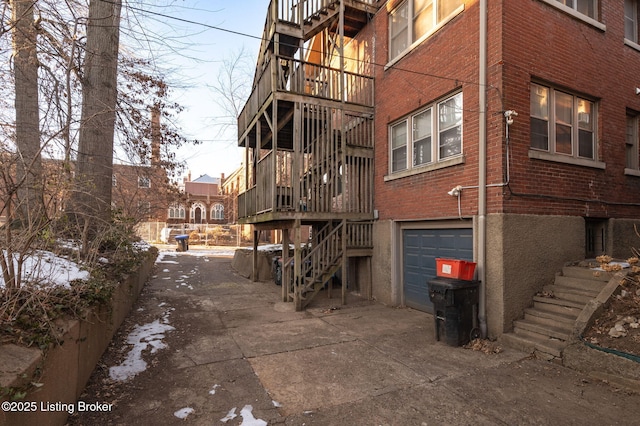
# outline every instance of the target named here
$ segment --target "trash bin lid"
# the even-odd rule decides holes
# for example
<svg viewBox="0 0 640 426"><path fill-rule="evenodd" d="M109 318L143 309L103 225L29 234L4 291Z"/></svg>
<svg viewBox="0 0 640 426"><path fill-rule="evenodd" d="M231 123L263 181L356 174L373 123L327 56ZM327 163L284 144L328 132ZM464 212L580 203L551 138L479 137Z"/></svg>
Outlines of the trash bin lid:
<svg viewBox="0 0 640 426"><path fill-rule="evenodd" d="M427 282L429 288L435 288L447 290L452 290L468 288L477 287L479 286L479 281L475 280L471 281L451 278L441 277L437 277L432 279Z"/></svg>
<svg viewBox="0 0 640 426"><path fill-rule="evenodd" d="M179 235L174 238L177 240L181 240L188 239L189 236L187 235Z"/></svg>

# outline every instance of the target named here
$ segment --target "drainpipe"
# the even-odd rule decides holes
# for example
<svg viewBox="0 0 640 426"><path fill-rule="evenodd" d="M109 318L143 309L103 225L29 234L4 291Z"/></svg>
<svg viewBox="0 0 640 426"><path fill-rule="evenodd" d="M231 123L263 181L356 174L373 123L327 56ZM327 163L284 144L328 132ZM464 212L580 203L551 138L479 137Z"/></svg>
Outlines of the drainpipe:
<svg viewBox="0 0 640 426"><path fill-rule="evenodd" d="M481 337L486 339L487 335L486 308L486 273L485 269L486 261L486 195L487 191L486 182L486 162L487 158L486 133L487 122L486 107L487 67L487 0L479 0L479 94L479 175L478 184L479 188L478 193L478 254L477 258L479 287L479 296L478 315Z"/></svg>

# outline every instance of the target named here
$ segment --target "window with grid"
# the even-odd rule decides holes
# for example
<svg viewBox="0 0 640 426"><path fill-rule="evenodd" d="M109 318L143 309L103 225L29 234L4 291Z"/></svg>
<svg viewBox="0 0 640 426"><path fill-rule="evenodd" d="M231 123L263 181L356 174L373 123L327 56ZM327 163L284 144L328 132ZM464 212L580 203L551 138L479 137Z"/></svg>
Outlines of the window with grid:
<svg viewBox="0 0 640 426"><path fill-rule="evenodd" d="M224 207L222 204L216 203L212 208L211 214L211 218L215 220L223 220L224 218Z"/></svg>
<svg viewBox="0 0 640 426"><path fill-rule="evenodd" d="M151 185L150 178L148 177L144 177L142 176L138 178L138 187L141 188L150 188L150 183Z"/></svg>
<svg viewBox="0 0 640 426"><path fill-rule="evenodd" d="M626 169L638 170L640 169L639 154L640 132L639 128L640 126L640 114L633 112L628 112L626 119L626 136L625 140L626 148Z"/></svg>
<svg viewBox="0 0 640 426"><path fill-rule="evenodd" d="M391 60L397 57L401 54L415 42L433 31L439 26L452 17L458 8L464 3L463 0L407 0L390 12L389 19L390 50L389 59Z"/></svg>
<svg viewBox="0 0 640 426"><path fill-rule="evenodd" d="M530 98L530 122L531 130L530 143L532 149L547 151L551 153L586 159L596 160L596 140L595 136L596 122L596 104L592 101L554 88L532 83Z"/></svg>
<svg viewBox="0 0 640 426"><path fill-rule="evenodd" d="M638 0L624 0L624 17L625 39L626 39L635 43L639 43L638 34Z"/></svg>
<svg viewBox="0 0 640 426"><path fill-rule="evenodd" d="M184 206L180 205L176 205L178 206L170 206L168 210L168 217L174 219L184 219L185 217L185 210Z"/></svg>
<svg viewBox="0 0 640 426"><path fill-rule="evenodd" d="M556 0L557 2L562 4L576 11L593 19L598 19L598 0Z"/></svg>
<svg viewBox="0 0 640 426"><path fill-rule="evenodd" d="M462 102L462 92L435 103L413 114L390 126L390 165L392 173L398 172L430 164L456 156L462 153L462 121L463 117Z"/></svg>

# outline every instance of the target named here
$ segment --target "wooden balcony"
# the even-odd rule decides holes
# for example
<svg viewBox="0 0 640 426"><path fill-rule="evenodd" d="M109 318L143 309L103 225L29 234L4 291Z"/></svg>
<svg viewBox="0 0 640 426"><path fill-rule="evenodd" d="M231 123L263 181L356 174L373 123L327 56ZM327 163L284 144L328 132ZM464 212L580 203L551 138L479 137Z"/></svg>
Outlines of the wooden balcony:
<svg viewBox="0 0 640 426"><path fill-rule="evenodd" d="M327 157L325 161L316 162L317 153L303 153L299 155L288 151L270 151L256 163L256 184L238 196L238 215L240 223L254 223L300 219L304 221L313 221L333 219L369 220L373 218L373 150L352 146L347 149L350 155ZM337 158L345 158L344 163Z"/></svg>
<svg viewBox="0 0 640 426"><path fill-rule="evenodd" d="M374 93L373 76L348 71L344 60L337 60L332 47L341 36L352 37L368 23L371 14L377 11L379 1L369 0L273 0L269 7L252 93L238 118L239 146L247 148L247 191L239 196L239 221L252 224L299 219L308 221L337 220L371 220L373 213L373 117ZM302 52L316 41L332 39L330 53L322 54L314 46L314 54L308 56ZM324 36L311 41L309 41L323 30Z"/></svg>
<svg viewBox="0 0 640 426"><path fill-rule="evenodd" d="M296 101L303 97L311 99L332 101L348 104L351 109L365 113L372 112L374 100L374 90L373 77L349 72L289 58L274 56L262 72L253 91L238 118L238 124L239 146L251 146L252 140L249 133L263 113L267 111L274 100Z"/></svg>

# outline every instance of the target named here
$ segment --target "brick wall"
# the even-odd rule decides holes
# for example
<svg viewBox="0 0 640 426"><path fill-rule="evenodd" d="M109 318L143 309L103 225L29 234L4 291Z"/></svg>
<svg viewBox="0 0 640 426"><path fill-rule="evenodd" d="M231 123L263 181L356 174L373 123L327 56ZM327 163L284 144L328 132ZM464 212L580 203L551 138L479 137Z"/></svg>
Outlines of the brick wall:
<svg viewBox="0 0 640 426"><path fill-rule="evenodd" d="M640 111L640 96L635 96L635 87L640 87L640 51L624 45L623 3L615 0L601 0L601 21L607 28L603 30L539 0L488 2L489 14L487 113L487 184L503 183L505 171L505 139L503 109L513 109L519 113L510 129L510 187L490 187L487 191L487 213L547 214L604 217L640 217L640 177L625 176L625 112L627 108ZM468 1L463 12L389 68L383 67L388 61L388 13L384 7L373 19L372 24L358 37L366 37L375 32L370 48L375 62L376 92L375 206L382 219L415 219L453 217L458 215L457 199L446 194L454 185L473 186L478 185L478 43L478 3ZM530 83L533 79L597 100L598 113L597 143L599 160L607 166L603 169L529 158L529 135ZM388 124L457 90L463 92L463 144L464 164L385 181L389 174ZM470 188L463 191L460 208L464 217L477 214L477 189Z"/></svg>

